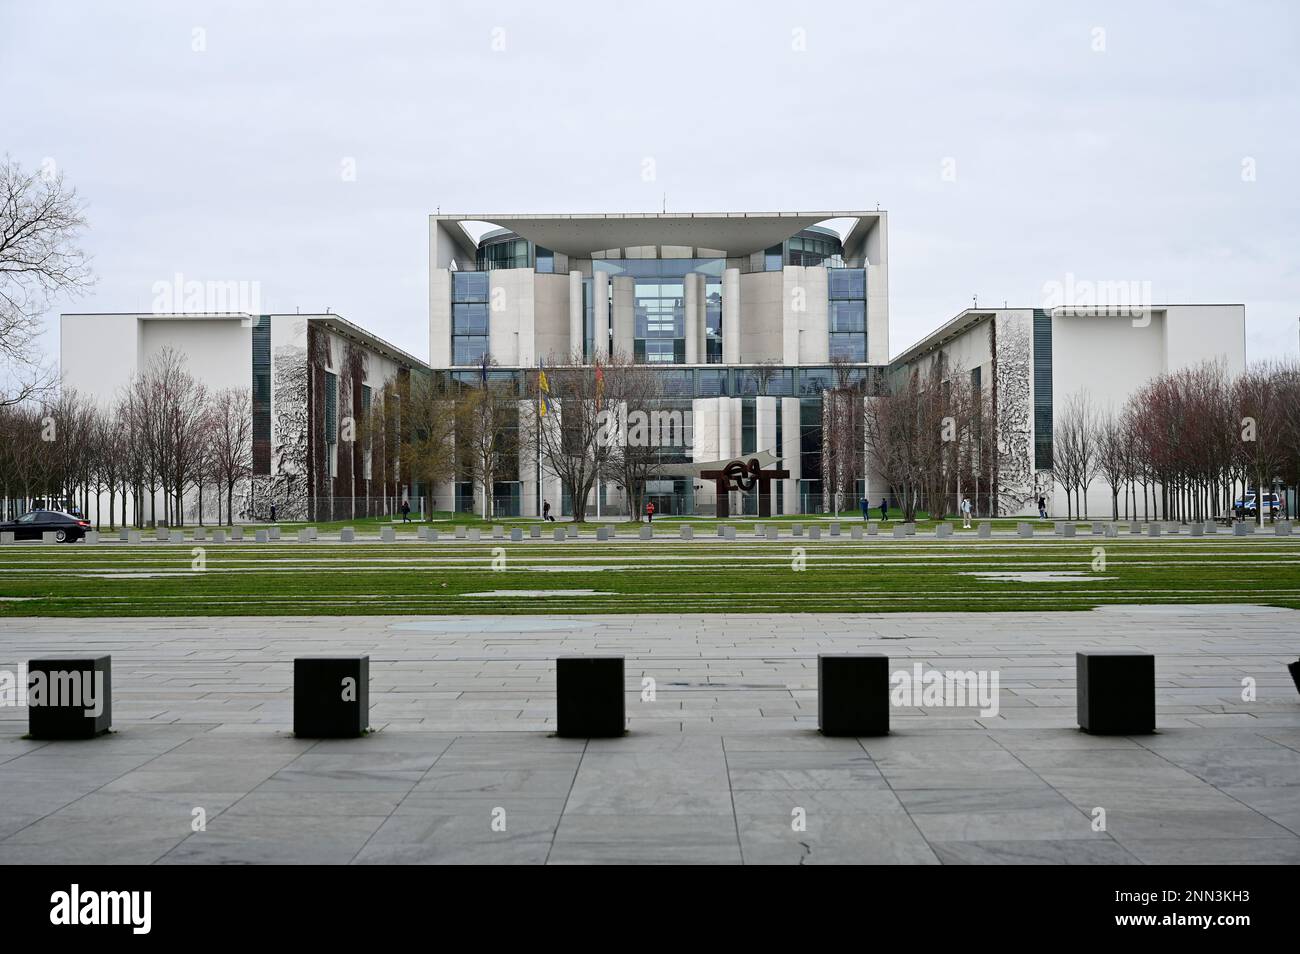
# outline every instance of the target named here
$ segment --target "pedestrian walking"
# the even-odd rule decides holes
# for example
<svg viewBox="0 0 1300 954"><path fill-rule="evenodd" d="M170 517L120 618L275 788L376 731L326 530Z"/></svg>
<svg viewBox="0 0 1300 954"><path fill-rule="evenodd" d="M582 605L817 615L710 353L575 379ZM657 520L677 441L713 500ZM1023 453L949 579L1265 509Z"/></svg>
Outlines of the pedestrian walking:
<svg viewBox="0 0 1300 954"><path fill-rule="evenodd" d="M967 529L971 528L971 504L968 498L963 498L960 506L963 522L963 528Z"/></svg>
<svg viewBox="0 0 1300 954"><path fill-rule="evenodd" d="M647 517L647 522L652 523L654 514L656 508L652 501L648 501L645 510Z"/></svg>
<svg viewBox="0 0 1300 954"><path fill-rule="evenodd" d="M1045 497L1041 495L1038 498L1037 503L1039 511L1039 515L1041 519L1047 519L1048 515Z"/></svg>
<svg viewBox="0 0 1300 954"><path fill-rule="evenodd" d="M881 517L882 521L887 521L887 499L882 498L880 505Z"/></svg>
<svg viewBox="0 0 1300 954"><path fill-rule="evenodd" d="M869 501L866 497L861 499L860 504L864 522L868 521L870 508Z"/></svg>
<svg viewBox="0 0 1300 954"><path fill-rule="evenodd" d="M404 523L410 523L409 517L411 509L408 500L403 499L401 506L401 511Z"/></svg>
<svg viewBox="0 0 1300 954"><path fill-rule="evenodd" d="M543 517L544 521L555 522L554 518L550 514L551 506L549 501L544 501L543 512Z"/></svg>

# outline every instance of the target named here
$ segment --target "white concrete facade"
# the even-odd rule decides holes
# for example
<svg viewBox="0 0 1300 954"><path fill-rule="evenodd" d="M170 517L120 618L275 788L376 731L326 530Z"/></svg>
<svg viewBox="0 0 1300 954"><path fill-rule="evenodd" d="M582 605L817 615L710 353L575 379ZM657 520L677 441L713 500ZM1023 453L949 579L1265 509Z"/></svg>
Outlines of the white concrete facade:
<svg viewBox="0 0 1300 954"><path fill-rule="evenodd" d="M1134 392L1155 377L1208 362L1220 362L1231 377L1245 370L1245 308L1236 304L1151 305L1143 314L1117 316L1102 309L1060 307L1037 313L1037 321L1050 321L1050 395L1039 392L1034 367L1034 309L968 309L895 359L892 373L918 368L927 374L941 352L948 376L966 374L978 369L986 393L997 383L1000 402L1019 402L1010 411L1020 423L1011 429L1021 435L1010 449L1004 448L1001 466L1006 481L1015 473L1023 487L1016 515L1037 515L1035 501L1038 491L1047 497L1050 516L1063 517L1067 510L1064 490L1052 482L1050 473L1034 466L1034 406L1050 405L1054 429L1072 398L1082 394L1097 414L1119 413ZM1108 518L1112 513L1110 490L1100 478L1089 488L1086 504L1089 517Z"/></svg>

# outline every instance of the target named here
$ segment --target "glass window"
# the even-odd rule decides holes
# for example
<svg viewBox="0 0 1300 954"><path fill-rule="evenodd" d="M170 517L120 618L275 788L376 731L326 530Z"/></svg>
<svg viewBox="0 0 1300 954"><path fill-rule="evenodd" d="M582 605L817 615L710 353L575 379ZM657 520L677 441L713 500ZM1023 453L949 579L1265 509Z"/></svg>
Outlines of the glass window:
<svg viewBox="0 0 1300 954"><path fill-rule="evenodd" d="M767 271L779 271L783 266L783 250L782 245L778 244L770 247L765 251L764 258L764 269Z"/></svg>
<svg viewBox="0 0 1300 954"><path fill-rule="evenodd" d="M461 303L453 305L453 334L460 335L468 334L481 335L488 333L488 304L477 303Z"/></svg>
<svg viewBox="0 0 1300 954"><path fill-rule="evenodd" d="M829 337L829 357L834 358L840 358L856 363L865 362L865 337L860 333L840 334L832 333Z"/></svg>
<svg viewBox="0 0 1300 954"><path fill-rule="evenodd" d="M865 332L865 301L860 300L833 300L829 302L830 331L834 333L847 332L856 332L860 334Z"/></svg>
<svg viewBox="0 0 1300 954"><path fill-rule="evenodd" d="M337 375L331 372L325 372L324 379L324 418L325 440L327 444L337 444L337 412L338 408Z"/></svg>
<svg viewBox="0 0 1300 954"><path fill-rule="evenodd" d="M484 272L452 272L452 302L485 302L489 300L489 276Z"/></svg>
<svg viewBox="0 0 1300 954"><path fill-rule="evenodd" d="M535 253L536 271L540 273L554 273L554 255L552 251L540 246L535 246Z"/></svg>
<svg viewBox="0 0 1300 954"><path fill-rule="evenodd" d="M840 268L827 270L829 298L833 300L842 299L865 299L866 295L865 269Z"/></svg>

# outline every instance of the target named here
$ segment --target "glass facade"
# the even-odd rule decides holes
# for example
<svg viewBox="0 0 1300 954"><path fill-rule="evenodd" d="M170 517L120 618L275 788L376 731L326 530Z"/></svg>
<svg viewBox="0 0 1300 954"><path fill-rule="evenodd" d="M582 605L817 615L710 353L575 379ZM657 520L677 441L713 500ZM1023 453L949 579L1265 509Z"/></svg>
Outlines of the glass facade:
<svg viewBox="0 0 1300 954"><path fill-rule="evenodd" d="M495 269L524 268L530 266L529 245L527 240L516 237L505 237L486 242L478 248L476 258L477 266L480 271Z"/></svg>
<svg viewBox="0 0 1300 954"><path fill-rule="evenodd" d="M452 272L452 365L480 364L489 351L489 282L487 272Z"/></svg>
<svg viewBox="0 0 1300 954"><path fill-rule="evenodd" d="M254 475L269 475L271 471L271 377L270 316L263 315L256 318L252 330L252 456L252 471Z"/></svg>
<svg viewBox="0 0 1300 954"><path fill-rule="evenodd" d="M866 362L866 269L835 268L827 270L828 284L828 314L829 354L831 358L840 358L856 363Z"/></svg>
<svg viewBox="0 0 1300 954"><path fill-rule="evenodd" d="M1034 389L1033 402L1034 424L1034 451L1035 469L1041 470L1053 468L1053 412L1052 389L1052 318L1045 310L1035 309L1033 313L1033 371Z"/></svg>
<svg viewBox="0 0 1300 954"><path fill-rule="evenodd" d="M633 359L639 364L683 364L686 360L686 338L685 289L688 275L698 273L703 275L705 351L699 358L700 363L722 363L722 278L726 259L598 259L593 262L593 268L610 274L612 314L615 283L619 278L631 278L633 285Z"/></svg>

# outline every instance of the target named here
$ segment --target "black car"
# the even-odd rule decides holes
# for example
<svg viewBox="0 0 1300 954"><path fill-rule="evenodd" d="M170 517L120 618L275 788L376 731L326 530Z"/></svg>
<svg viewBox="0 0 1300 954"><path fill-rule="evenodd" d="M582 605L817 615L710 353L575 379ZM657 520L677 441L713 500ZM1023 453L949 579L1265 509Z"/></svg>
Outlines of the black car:
<svg viewBox="0 0 1300 954"><path fill-rule="evenodd" d="M54 532L56 542L74 542L83 538L91 523L65 512L49 510L34 510L23 515L15 521L0 523L0 532L13 532L15 540L43 540L43 532Z"/></svg>

